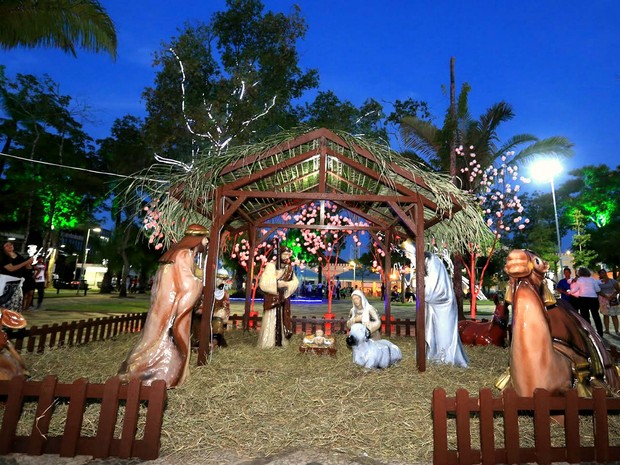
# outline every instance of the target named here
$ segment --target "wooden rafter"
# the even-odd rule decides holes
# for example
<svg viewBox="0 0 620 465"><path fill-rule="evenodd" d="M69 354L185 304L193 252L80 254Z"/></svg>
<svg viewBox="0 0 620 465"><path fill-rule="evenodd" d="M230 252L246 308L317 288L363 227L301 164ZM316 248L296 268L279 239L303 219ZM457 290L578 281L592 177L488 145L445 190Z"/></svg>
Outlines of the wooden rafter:
<svg viewBox="0 0 620 465"><path fill-rule="evenodd" d="M212 220L212 239L224 228L232 234L247 231L252 253L258 242L259 228L268 231L259 238L268 237L279 229L356 230L367 231L387 252L396 235L416 237L417 292L420 297L417 302L417 358L419 371L425 371L423 253L425 245L425 230L438 224L466 206L467 198L459 195L452 185L437 174L426 177L423 171L402 158L402 166L397 162L399 155L378 145L375 154L370 152L374 144L348 135L340 136L322 127L282 142L282 137L270 148L265 143L256 145L258 152L245 154L249 147L240 147L238 159L224 166L218 166L216 189L212 197L192 207ZM309 202L318 202L322 211L318 224L304 225L285 223L277 218L298 209ZM326 224L324 206L327 200L367 222L368 226L335 226ZM182 180L172 188L181 203L192 197L183 194L185 184ZM207 309L212 302L213 285L205 286L204 301ZM198 359L204 362L205 345L201 343ZM207 182L213 183L211 173L201 174ZM249 312L249 285L245 312ZM210 256L209 267L215 267L214 257ZM385 232L385 241L378 237L378 232ZM386 316L390 315L389 302L386 306ZM205 335L205 322L200 328ZM463 219L456 217L462 227ZM255 278L250 271L249 280ZM446 228L440 224L438 231Z"/></svg>

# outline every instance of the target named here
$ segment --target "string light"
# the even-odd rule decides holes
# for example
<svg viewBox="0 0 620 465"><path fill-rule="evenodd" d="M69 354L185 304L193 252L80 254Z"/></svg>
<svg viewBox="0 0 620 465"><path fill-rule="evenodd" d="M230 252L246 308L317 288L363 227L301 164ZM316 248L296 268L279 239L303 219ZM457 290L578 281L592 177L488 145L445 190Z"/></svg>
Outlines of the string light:
<svg viewBox="0 0 620 465"><path fill-rule="evenodd" d="M124 175L116 173L107 172L72 166L59 164L45 161L26 158L21 157L0 152L0 156L11 158L25 162L41 164L51 166L79 171L88 172L93 174L97 174L117 177L151 181L153 182L164 183L168 181L142 177L143 176Z"/></svg>

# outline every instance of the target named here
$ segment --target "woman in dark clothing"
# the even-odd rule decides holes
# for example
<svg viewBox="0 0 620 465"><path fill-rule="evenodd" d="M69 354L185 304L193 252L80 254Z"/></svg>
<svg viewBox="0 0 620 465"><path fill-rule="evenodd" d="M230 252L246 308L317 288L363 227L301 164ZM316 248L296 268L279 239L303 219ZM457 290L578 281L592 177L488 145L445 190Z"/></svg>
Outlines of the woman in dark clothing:
<svg viewBox="0 0 620 465"><path fill-rule="evenodd" d="M21 291L22 295L21 302L21 307L13 308L13 310L18 311L26 310L30 306L34 294L35 286L32 264L33 264L33 257L25 258L15 252L13 242L6 242L3 246L3 251L0 263L0 272L12 276L19 278L24 278Z"/></svg>

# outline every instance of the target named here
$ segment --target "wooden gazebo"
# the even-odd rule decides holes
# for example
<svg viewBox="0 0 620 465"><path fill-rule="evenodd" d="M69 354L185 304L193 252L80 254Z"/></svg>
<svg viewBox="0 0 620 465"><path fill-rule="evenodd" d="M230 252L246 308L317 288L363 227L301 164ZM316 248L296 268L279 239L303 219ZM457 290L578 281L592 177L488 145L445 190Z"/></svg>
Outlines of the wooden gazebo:
<svg viewBox="0 0 620 465"><path fill-rule="evenodd" d="M231 148L220 160L206 160L176 182L159 205L161 214L180 221L179 211L183 213L183 220L210 225L211 231L205 271L209 277L204 288L204 309L212 308L217 264L224 230L233 234L245 231L252 248L279 228L298 228L302 226L281 222L281 215L292 212L309 202L322 203L329 201L363 220L369 225L356 228L365 230L388 251L397 237L413 239L416 247L416 308L417 366L420 371L426 370L425 350L424 251L431 248L431 239L453 250L461 250L467 242L476 241L484 234L485 226L474 205L472 197L453 185L447 176L429 171L382 145L372 143L362 138L322 128L283 134L259 144ZM209 312L203 312L198 364L204 364L209 346L210 323ZM303 225L303 229L339 229L325 224L322 215L314 225ZM391 269L390 254L386 252L384 269ZM391 309L387 298L385 313L389 321ZM341 226L343 230L357 229L349 226ZM196 192L196 185L207 187ZM376 235L381 230L383 241ZM247 282L253 282L251 273ZM246 314L250 309L247 301Z"/></svg>

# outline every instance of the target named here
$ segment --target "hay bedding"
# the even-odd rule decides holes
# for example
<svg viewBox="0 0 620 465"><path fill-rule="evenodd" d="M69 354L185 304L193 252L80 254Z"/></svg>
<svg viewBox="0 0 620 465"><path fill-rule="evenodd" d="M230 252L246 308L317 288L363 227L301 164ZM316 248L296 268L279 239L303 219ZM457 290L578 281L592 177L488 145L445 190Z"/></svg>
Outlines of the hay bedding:
<svg viewBox="0 0 620 465"><path fill-rule="evenodd" d="M466 369L430 364L424 374L416 369L414 338L391 338L402 350L404 358L399 364L383 371L368 371L353 364L344 336L336 336L337 357L327 357L300 353L298 349L302 336L294 336L286 349L256 350L257 334L234 330L226 333L228 348L216 350L207 366L197 367L194 353L190 365L191 375L183 386L170 390L162 432L161 457L200 457L203 464L210 455L222 459L222 453L245 458L272 457L284 450L306 448L339 452L356 457L375 457L381 460L401 460L409 462L432 462L432 431L431 404L432 390L438 386L445 387L448 396L454 396L457 388L465 388L474 396L481 387L491 387L508 364L509 350L496 347L467 347L471 367ZM115 340L93 343L80 347L48 350L43 354L26 354L25 359L34 380L53 373L64 383L84 376L92 382L103 382L115 373L124 358L136 341L138 335L120 335ZM88 414L98 414L98 408L90 406L82 434L96 431L96 420L88 420ZM522 446L533 446L533 437L526 429L521 438ZM497 446L503 444L502 423L496 425ZM472 444L479 444L476 422L473 418ZM33 419L24 414L24 427L28 432ZM61 432L64 425L52 425L51 434ZM450 434L449 447L456 447L456 435ZM555 435L562 438L563 430L559 428ZM589 437L587 423L582 434ZM525 417L524 425L534 431ZM620 431L617 423L612 431ZM448 429L456 430L453 422Z"/></svg>

